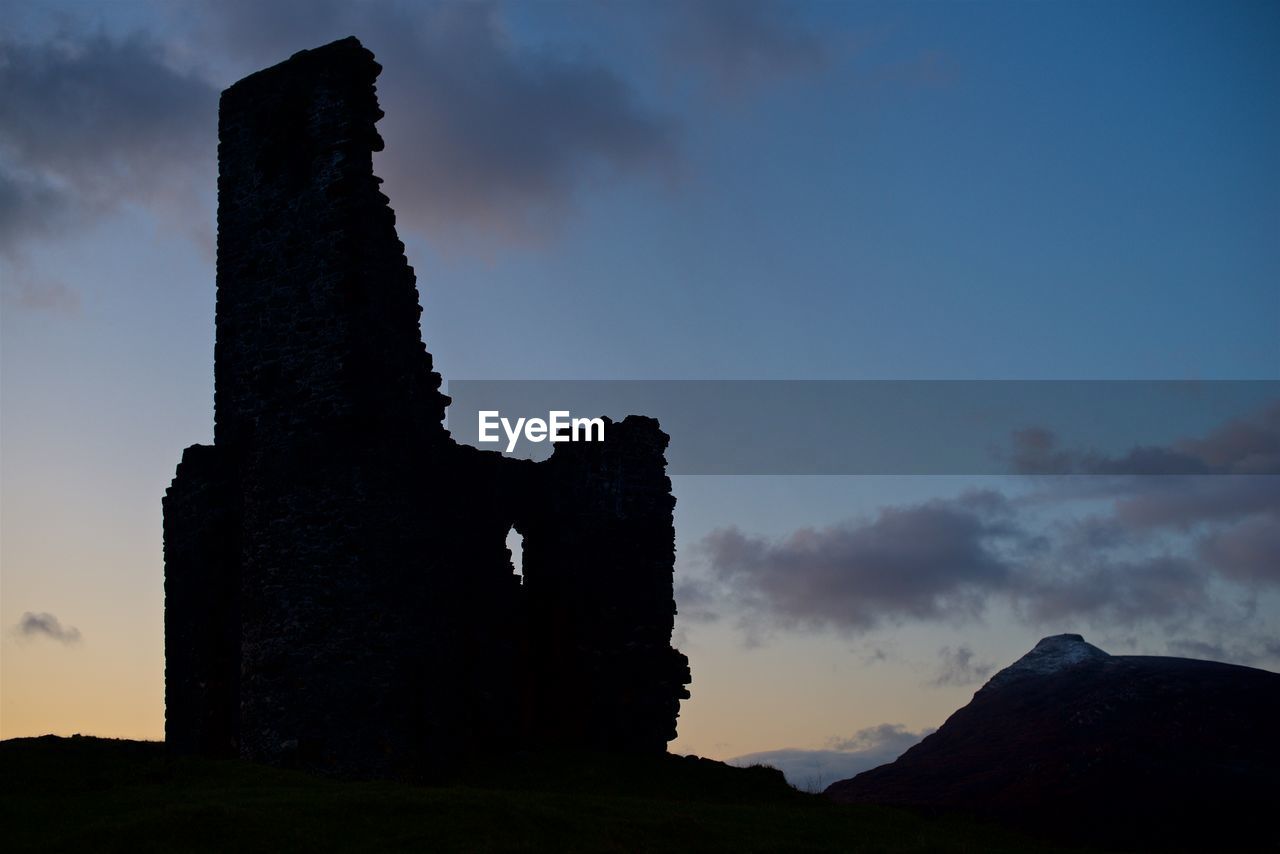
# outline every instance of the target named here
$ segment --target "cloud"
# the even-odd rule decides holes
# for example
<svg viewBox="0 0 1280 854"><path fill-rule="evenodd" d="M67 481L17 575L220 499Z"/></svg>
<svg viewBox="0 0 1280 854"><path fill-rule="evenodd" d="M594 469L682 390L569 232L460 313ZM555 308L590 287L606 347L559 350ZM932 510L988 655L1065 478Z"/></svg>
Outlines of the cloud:
<svg viewBox="0 0 1280 854"><path fill-rule="evenodd" d="M926 730L919 733L912 733L900 724L884 723L859 730L853 736L846 738L835 737L827 741L833 750L844 752L854 752L863 753L873 750L881 750L896 751L894 758L933 730Z"/></svg>
<svg viewBox="0 0 1280 854"><path fill-rule="evenodd" d="M184 18L192 12L195 34L203 35L207 42L218 44L226 53L249 60L255 66L264 66L285 60L296 51L312 48L354 34L364 38L365 28L357 26L364 17L370 29L383 30L396 20L410 21L388 3L368 0L279 0L265 4L254 0L197 0L181 10Z"/></svg>
<svg viewBox="0 0 1280 854"><path fill-rule="evenodd" d="M1150 446L1135 446L1122 456L1109 456L1091 452L1079 452L1060 448L1056 434L1046 427L1034 426L1014 431L1012 435L1013 453L1012 457L1013 471L1020 474L1166 475L1196 475L1213 473L1205 461L1191 454L1172 447Z"/></svg>
<svg viewBox="0 0 1280 854"><path fill-rule="evenodd" d="M964 686L984 681L994 669L994 663L975 661L975 654L968 646L962 645L953 649L948 646L939 650L940 666L938 672L930 683L936 686Z"/></svg>
<svg viewBox="0 0 1280 854"><path fill-rule="evenodd" d="M80 631L72 626L63 626L55 615L47 613L25 612L14 629L15 634L23 638L31 638L46 637L67 645L78 644L82 638Z"/></svg>
<svg viewBox="0 0 1280 854"><path fill-rule="evenodd" d="M1240 475L1263 474L1280 474L1280 401L1275 401L1248 417L1232 419L1203 438L1185 439L1175 444L1176 449L1203 462L1210 470Z"/></svg>
<svg viewBox="0 0 1280 854"><path fill-rule="evenodd" d="M143 31L127 36L64 32L39 43L0 38L0 259L19 265L26 240L54 238L113 214L128 203L159 210L206 245L211 225L203 198L213 191L217 92L240 75L283 60L296 51L357 33L386 67L378 88L386 116L379 128L388 145L376 162L403 223L437 234L537 238L557 228L585 185L629 175L673 177L679 170L677 122L643 105L634 87L603 60L577 45L519 41L511 34L499 4L479 2L404 6L388 2L250 2L246 0L183 7L198 27L185 41L162 41ZM216 83L174 61L178 56L229 76Z"/></svg>
<svg viewBox="0 0 1280 854"><path fill-rule="evenodd" d="M742 610L753 637L759 637L759 621L784 627L833 628L849 634L863 634L886 622L947 621L959 624L976 620L992 602L1002 602L1030 626L1082 620L1112 627L1151 622L1180 627L1192 616L1209 614L1214 609L1213 578L1276 581L1271 547L1276 533L1273 519L1212 535L1200 549L1213 560L1196 560L1191 555L1161 551L1127 557L1134 549L1154 548L1147 540L1136 540L1112 519L1089 520L1046 533L1033 518L1001 516L997 522L973 509L973 495L882 509L874 520L817 530L803 529L775 543L748 536L733 528L716 530L702 540L721 600ZM937 684L962 684L982 678L964 647L949 651ZM983 496L988 506L1014 505L1008 499Z"/></svg>
<svg viewBox="0 0 1280 854"><path fill-rule="evenodd" d="M55 280L38 278L21 269L14 269L5 289L0 295L0 300L4 304L27 310L44 311L56 314L77 315L82 307L80 294L63 283Z"/></svg>
<svg viewBox="0 0 1280 854"><path fill-rule="evenodd" d="M1097 556L1091 565L1080 568L1062 567L1040 574L1027 574L1011 591L1013 601L1028 623L1041 624L1086 618L1096 624L1132 626L1145 621L1177 621L1205 610L1211 603L1208 588L1209 575L1189 559L1168 555L1157 555L1149 558L1126 561L1114 561Z"/></svg>
<svg viewBox="0 0 1280 854"><path fill-rule="evenodd" d="M1249 666L1258 666L1280 662L1280 642L1271 637L1256 634L1242 637L1237 624L1215 633L1217 637L1182 637L1171 639L1166 642L1167 653L1174 656L1228 662Z"/></svg>
<svg viewBox="0 0 1280 854"><path fill-rule="evenodd" d="M401 220L434 234L479 230L518 238L541 237L569 212L581 187L595 182L628 175L674 175L678 163L676 122L646 107L628 81L599 57L575 44L521 43L510 32L500 4L482 2L403 6L379 2L349 3L243 2L208 3L205 17L226 48L251 58L255 65L278 61L299 49L356 33L384 67L378 95L386 115L379 128L388 146L375 163Z"/></svg>
<svg viewBox="0 0 1280 854"><path fill-rule="evenodd" d="M727 589L735 592L739 604L788 624L831 625L855 632L910 618L935 619L981 611L987 593L1008 587L1013 568L1000 554L999 543L1016 533L1005 523L1006 501L995 492L969 492L956 499L935 500L916 505L883 508L875 519L861 524L853 522L824 529L805 528L777 542L749 536L732 527L713 531L701 543L715 577Z"/></svg>
<svg viewBox="0 0 1280 854"><path fill-rule="evenodd" d="M1109 485L1116 494L1115 521L1130 530L1148 530L1162 528L1188 529L1201 523L1228 521L1255 514L1280 515L1280 477L1273 475L1246 475L1230 476L1217 475L1204 477L1134 478Z"/></svg>
<svg viewBox="0 0 1280 854"><path fill-rule="evenodd" d="M0 255L13 265L20 261L22 242L33 236L52 237L105 216L130 203L160 207L190 219L202 165L204 183L212 183L216 97L215 87L198 75L172 67L159 44L142 33L123 37L63 34L40 44L0 38Z"/></svg>
<svg viewBox="0 0 1280 854"><path fill-rule="evenodd" d="M1199 543L1199 556L1227 577L1243 582L1254 583L1280 583L1280 518L1264 516L1253 516L1237 524L1208 534Z"/></svg>
<svg viewBox="0 0 1280 854"><path fill-rule="evenodd" d="M859 635L886 623L975 620L995 601L1030 625L1069 625L1080 620L1112 630L1151 623L1182 636L1193 622L1204 627L1253 607L1257 596L1280 585L1280 478L1272 473L1280 446L1280 401L1245 417L1231 419L1202 437L1136 448L1118 459L1063 451L1047 428L1030 428L1015 434L1015 459L1023 471L1082 471L1092 476L1037 480L1040 490L1014 499L994 490L969 491L957 497L882 508L873 519L853 520L823 529L803 528L776 541L752 536L730 526L710 532L700 544L708 568L702 600L715 599L738 610L747 639L760 643L762 625L833 629ZM968 648L945 649L939 685L980 679ZM1109 511L1072 517L1071 502L1108 503Z"/></svg>
<svg viewBox="0 0 1280 854"><path fill-rule="evenodd" d="M1015 472L1022 474L1079 474L1139 476L1146 475L1280 475L1280 401L1273 401L1248 415L1230 419L1204 436L1183 438L1167 445L1138 445L1119 456L1062 449L1053 431L1043 426L1034 426L1014 431L1012 461Z"/></svg>
<svg viewBox="0 0 1280 854"><path fill-rule="evenodd" d="M834 782L852 777L861 772L893 761L932 731L912 732L902 725L886 723L860 730L851 737L829 739L829 749L783 749L750 754L728 760L729 764L746 767L755 764L765 764L781 770L791 785L806 791L820 792Z"/></svg>
<svg viewBox="0 0 1280 854"><path fill-rule="evenodd" d="M711 586L704 582L696 579L684 579L677 583L674 590L674 597L678 605L678 613L685 620L704 623L715 622L721 617L715 607L716 603L715 592Z"/></svg>
<svg viewBox="0 0 1280 854"><path fill-rule="evenodd" d="M829 60L830 47L817 30L807 27L796 4L769 0L700 0L696 2L669 2L661 6L666 16L667 38L671 54L679 63L705 71L718 91L724 94L739 94L760 84L787 76L822 70Z"/></svg>
<svg viewBox="0 0 1280 854"><path fill-rule="evenodd" d="M1031 426L1013 431L1011 438L1012 449L1011 462L1013 471L1022 474L1059 474L1072 472L1075 467L1075 459L1071 453L1059 448L1056 434L1051 430L1041 426Z"/></svg>
<svg viewBox="0 0 1280 854"><path fill-rule="evenodd" d="M1166 646L1170 655L1216 661L1226 661L1230 655L1223 644L1193 639L1175 639L1167 642Z"/></svg>
<svg viewBox="0 0 1280 854"><path fill-rule="evenodd" d="M11 257L18 249L22 241L27 238L55 233L68 221L70 212L65 194L49 181L37 175L20 173L15 167L0 159L0 257Z"/></svg>
<svg viewBox="0 0 1280 854"><path fill-rule="evenodd" d="M1183 635L1195 624L1238 617L1260 595L1280 589L1280 477L1215 475L1143 478L1097 477L1098 485L1081 491L1076 478L1063 478L1060 495L1050 490L1015 499L993 491L969 492L955 498L881 508L876 516L819 529L803 528L773 541L729 527L714 530L699 543L707 562L701 578L700 608L735 610L749 642L761 643L767 627L830 629L857 636L887 625L921 620L962 624L980 619L992 604L1000 605L1029 626L1070 627L1081 621L1110 630L1146 625ZM946 652L954 659L939 677L939 684L957 684L972 656L963 648ZM1084 501L1092 510L1081 518L1073 517L1072 501ZM1092 511L1099 500L1109 499L1109 512Z"/></svg>

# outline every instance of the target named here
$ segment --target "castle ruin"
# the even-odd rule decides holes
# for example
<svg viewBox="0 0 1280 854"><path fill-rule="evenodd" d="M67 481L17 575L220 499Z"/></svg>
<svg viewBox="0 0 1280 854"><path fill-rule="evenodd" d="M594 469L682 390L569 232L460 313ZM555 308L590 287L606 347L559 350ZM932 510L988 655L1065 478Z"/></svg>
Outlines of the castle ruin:
<svg viewBox="0 0 1280 854"><path fill-rule="evenodd" d="M414 775L480 751L557 748L653 753L665 752L690 678L687 659L670 645L673 622L674 502L663 456L668 439L654 419L632 416L608 426L603 443L558 443L550 459L537 463L455 443L442 423L448 400L419 332L419 293L371 157L382 148L375 81L381 66L354 37L294 56L225 90L220 102L214 443L187 447L164 500L166 741L178 751L249 759L350 775ZM505 539L513 528L523 536L523 577L515 574Z"/></svg>

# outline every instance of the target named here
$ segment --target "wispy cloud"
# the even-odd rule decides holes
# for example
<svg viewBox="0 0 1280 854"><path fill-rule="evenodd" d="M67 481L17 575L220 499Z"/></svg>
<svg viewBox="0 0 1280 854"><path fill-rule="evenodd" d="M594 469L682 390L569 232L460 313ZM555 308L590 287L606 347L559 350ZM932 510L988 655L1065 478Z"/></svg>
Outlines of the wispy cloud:
<svg viewBox="0 0 1280 854"><path fill-rule="evenodd" d="M939 650L940 665L937 673L930 683L936 686L964 686L984 681L994 670L994 663L978 661L972 649L964 644L954 648L947 646Z"/></svg>
<svg viewBox="0 0 1280 854"><path fill-rule="evenodd" d="M65 284L54 280L40 278L31 274L29 270L21 269L21 265L12 265L11 276L7 282L6 287L0 294L0 300L4 305L26 310L40 311L66 315L75 315L80 312L82 301L79 293Z"/></svg>
<svg viewBox="0 0 1280 854"><path fill-rule="evenodd" d="M778 0L697 0L693 2L669 2L661 5L666 17L665 28L670 52L677 62L706 72L716 90L722 94L739 95L761 84L784 77L813 72L824 68L830 58L831 46L819 31L807 25L799 5Z"/></svg>
<svg viewBox="0 0 1280 854"><path fill-rule="evenodd" d="M749 754L729 760L730 764L745 766L756 764L769 765L781 771L792 785L806 791L821 791L834 782L852 777L861 772L891 762L930 733L931 729L918 732L909 731L904 725L886 723L860 730L849 738L834 737L828 740L827 749L785 749Z"/></svg>
<svg viewBox="0 0 1280 854"><path fill-rule="evenodd" d="M31 639L44 637L68 645L81 643L82 637L80 632L75 626L64 626L55 615L43 612L25 612L14 629L15 634L20 637Z"/></svg>
<svg viewBox="0 0 1280 854"><path fill-rule="evenodd" d="M1224 632L1215 640L1178 638L1167 641L1166 648L1169 655L1190 658L1218 661L1225 661L1246 665L1255 665L1271 659L1280 658L1280 641L1255 635L1241 637L1237 626L1233 631Z"/></svg>
<svg viewBox="0 0 1280 854"><path fill-rule="evenodd" d="M1275 584L1280 583L1280 518L1256 515L1233 525L1212 532L1199 541L1199 557L1227 577L1241 582Z"/></svg>
<svg viewBox="0 0 1280 854"><path fill-rule="evenodd" d="M1051 429L1041 426L1033 426L1015 432L1013 436L1013 469L1022 474L1168 475L1229 474L1246 475L1280 474L1280 401L1275 401L1249 415L1231 419L1202 437L1188 437L1166 445L1140 445L1119 456L1069 450L1059 446L1057 437Z"/></svg>

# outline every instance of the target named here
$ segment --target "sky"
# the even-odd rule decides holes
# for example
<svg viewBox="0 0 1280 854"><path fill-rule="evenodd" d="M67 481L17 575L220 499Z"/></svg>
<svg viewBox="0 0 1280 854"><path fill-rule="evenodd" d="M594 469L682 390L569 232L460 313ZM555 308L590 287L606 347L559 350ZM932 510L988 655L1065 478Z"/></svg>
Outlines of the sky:
<svg viewBox="0 0 1280 854"><path fill-rule="evenodd" d="M154 739L163 735L163 582L160 500L184 446L211 441L217 93L245 74L336 38L355 34L379 57L384 151L374 158L422 291L424 339L445 379L1280 380L1280 7L1266 2L530 3L5 2L0 50L0 737L69 732ZM1150 446L1185 463L1179 476L1152 477L1080 456L1074 476L676 476L678 644L691 657L694 679L672 750L723 758L764 756L810 786L891 758L965 702L985 678L1052 632L1077 631L1112 653L1174 654L1280 667L1280 409L1262 406L1193 433L1147 437ZM1048 424L1020 450L1057 454Z"/></svg>

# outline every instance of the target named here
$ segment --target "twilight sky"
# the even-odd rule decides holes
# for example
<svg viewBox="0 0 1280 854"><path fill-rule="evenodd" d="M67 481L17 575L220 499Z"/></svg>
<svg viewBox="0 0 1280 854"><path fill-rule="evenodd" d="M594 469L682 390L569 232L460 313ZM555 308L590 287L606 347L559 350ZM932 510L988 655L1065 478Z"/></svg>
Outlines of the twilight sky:
<svg viewBox="0 0 1280 854"><path fill-rule="evenodd" d="M423 293L425 342L448 379L1280 379L1280 7L1268 2L675 3L9 2L0 38L0 736L50 732L160 738L164 724L160 499L184 446L212 439L213 233L217 93L241 76L305 48L355 33L380 59L385 152L375 157ZM673 750L725 758L765 752L805 784L891 757L969 698L982 679L1051 632L1076 630L1109 651L1205 656L1276 669L1280 657L1280 408L1263 408L1194 435L1149 437L1221 474L1201 477L677 477L679 644L692 658L694 681Z"/></svg>

